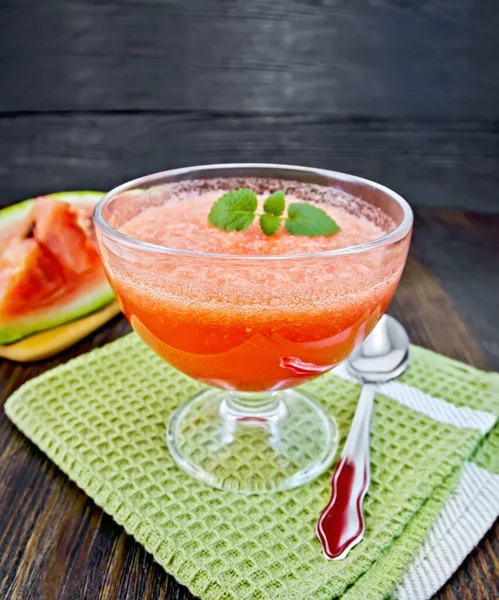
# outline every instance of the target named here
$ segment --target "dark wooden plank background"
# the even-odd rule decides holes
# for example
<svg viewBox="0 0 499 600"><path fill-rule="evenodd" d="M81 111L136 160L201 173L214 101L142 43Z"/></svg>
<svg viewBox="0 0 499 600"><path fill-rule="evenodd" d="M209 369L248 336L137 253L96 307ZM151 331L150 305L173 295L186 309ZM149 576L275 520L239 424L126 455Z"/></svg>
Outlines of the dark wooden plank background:
<svg viewBox="0 0 499 600"><path fill-rule="evenodd" d="M176 114L120 113L10 115L0 120L0 202L5 203L45 192L66 189L107 189L128 179L147 173L190 164L206 164L212 162L281 162L321 167L358 174L382 182L403 194L414 205L461 207L474 210L499 212L499 131L478 122L457 123L401 122L363 120L336 121L333 117L312 115L217 115L205 113L182 112Z"/></svg>
<svg viewBox="0 0 499 600"><path fill-rule="evenodd" d="M149 172L191 164L231 161L286 162L341 170L376 179L404 194L417 209L416 230L408 267L391 310L409 328L413 341L485 369L499 369L499 216L499 165L499 2L495 0L5 0L0 0L0 207L36 194L68 189L108 189L119 182ZM152 559L12 427L0 411L0 599L16 600L156 598L184 600L190 597ZM441 600L492 600L499 596L499 529L497 525L437 598ZM3 402L23 381L77 354L103 344L128 330L123 318L115 321L61 356L29 367L0 362L0 397Z"/></svg>
<svg viewBox="0 0 499 600"><path fill-rule="evenodd" d="M376 116L390 118L497 118L498 64L497 60L499 15L494 0L271 0L189 0L57 0L49 3L32 0L7 0L2 3L3 32L1 41L3 88L0 111L130 110L207 110L217 112L292 113Z"/></svg>
<svg viewBox="0 0 499 600"><path fill-rule="evenodd" d="M270 161L312 165L356 173L383 181L405 195L414 205L462 208L484 212L499 212L499 35L499 6L495 0L54 0L2 0L0 6L0 206L42 192L73 188L109 189L114 184L145 173L189 164L228 161Z"/></svg>

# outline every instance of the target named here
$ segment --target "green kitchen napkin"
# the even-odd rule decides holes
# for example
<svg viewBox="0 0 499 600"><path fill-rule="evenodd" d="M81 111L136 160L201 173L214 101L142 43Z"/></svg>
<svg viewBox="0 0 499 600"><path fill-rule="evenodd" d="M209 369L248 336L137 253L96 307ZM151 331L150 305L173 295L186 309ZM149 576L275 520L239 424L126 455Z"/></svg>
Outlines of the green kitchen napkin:
<svg viewBox="0 0 499 600"><path fill-rule="evenodd" d="M365 502L366 538L340 563L324 560L314 525L330 494L330 472L299 488L274 495L246 496L215 490L198 483L178 468L169 454L164 436L167 419L178 403L204 387L169 367L133 334L75 359L24 384L8 401L5 410L12 421L100 506L142 544L169 573L204 600L329 600L343 595L347 598L384 598L392 592L455 485L464 463L473 456L490 470L498 467L499 432L495 428L484 444L484 432L494 423L487 414L436 405L443 416L422 412L410 407L417 388L459 406L499 413L499 379L422 349L412 348L411 364L403 379L408 400L404 403L383 394L377 394L372 435L372 483ZM358 400L359 386L331 372L304 386L337 418L342 447Z"/></svg>

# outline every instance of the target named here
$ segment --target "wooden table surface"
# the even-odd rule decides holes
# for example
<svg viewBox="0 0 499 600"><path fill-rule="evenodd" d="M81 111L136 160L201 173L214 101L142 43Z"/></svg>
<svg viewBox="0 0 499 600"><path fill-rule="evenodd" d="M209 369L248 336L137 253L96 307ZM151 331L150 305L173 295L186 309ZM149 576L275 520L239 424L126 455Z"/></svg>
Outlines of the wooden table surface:
<svg viewBox="0 0 499 600"><path fill-rule="evenodd" d="M1 600L98 599L150 599L186 600L193 597L162 570L142 548L106 515L33 445L23 437L7 419L2 410L0 417L0 594ZM417 210L414 240L405 273L389 312L401 320L408 329L413 342L481 368L499 370L499 217L423 208ZM498 522L436 597L440 600L491 600L499 597L499 527ZM24 365L3 361L0 365L0 398L2 402L25 381L70 358L104 344L128 332L130 326L119 316L106 326L68 351L50 360Z"/></svg>

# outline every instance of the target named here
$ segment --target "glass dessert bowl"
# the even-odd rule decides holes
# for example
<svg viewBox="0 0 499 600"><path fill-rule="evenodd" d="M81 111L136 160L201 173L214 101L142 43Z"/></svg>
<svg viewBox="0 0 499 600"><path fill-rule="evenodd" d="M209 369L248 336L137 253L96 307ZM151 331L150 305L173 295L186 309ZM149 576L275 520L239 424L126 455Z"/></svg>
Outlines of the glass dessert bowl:
<svg viewBox="0 0 499 600"><path fill-rule="evenodd" d="M361 178L323 170L270 164L228 164L177 169L140 178L115 188L100 201L94 212L95 229L104 266L121 307L137 334L171 366L210 387L177 407L168 424L166 438L171 455L184 470L212 487L247 493L274 492L294 487L315 477L331 463L337 449L338 435L334 419L303 391L292 389L338 366L365 339L385 311L395 291L406 260L412 226L412 212L405 200L385 187ZM267 236L259 228L258 219L245 231L221 231L207 221L210 208L225 192L245 187L256 192L261 206L269 194L282 189L287 203L299 200L321 208L336 220L342 231L329 236L307 237L289 234L283 225L275 235Z"/></svg>

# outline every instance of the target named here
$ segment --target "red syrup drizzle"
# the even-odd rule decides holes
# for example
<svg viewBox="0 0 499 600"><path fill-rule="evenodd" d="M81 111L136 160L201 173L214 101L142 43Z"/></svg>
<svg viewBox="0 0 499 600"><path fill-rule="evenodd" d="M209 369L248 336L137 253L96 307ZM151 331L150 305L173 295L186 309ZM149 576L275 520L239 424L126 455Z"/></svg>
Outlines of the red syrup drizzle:
<svg viewBox="0 0 499 600"><path fill-rule="evenodd" d="M324 510L317 524L317 534L322 544L325 556L330 559L343 559L350 549L361 540L364 529L364 521L361 508L363 499L366 493L369 481L368 469L366 464L356 465L345 457L341 457L334 474L332 482L332 492L330 501Z"/></svg>

